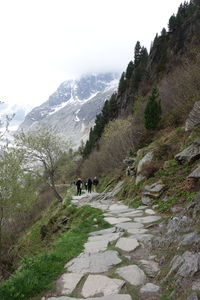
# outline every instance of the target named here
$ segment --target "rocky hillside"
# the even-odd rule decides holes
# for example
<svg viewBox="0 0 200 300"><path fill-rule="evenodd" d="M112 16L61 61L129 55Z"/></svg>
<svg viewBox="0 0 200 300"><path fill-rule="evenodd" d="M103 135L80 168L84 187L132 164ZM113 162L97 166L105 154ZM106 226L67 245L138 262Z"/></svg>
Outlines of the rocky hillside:
<svg viewBox="0 0 200 300"><path fill-rule="evenodd" d="M73 148L77 148L80 144L82 139L84 142L88 137L90 128L94 123L95 117L101 110L104 104L105 100L109 98L114 91L116 90L118 82L118 74L108 73L102 73L104 74L82 76L79 80L69 80L62 83L58 88L56 92L51 95L47 101L38 107L34 108L26 117L24 122L20 126L19 130L35 130L42 125L54 127L63 138L67 140L71 140Z"/></svg>

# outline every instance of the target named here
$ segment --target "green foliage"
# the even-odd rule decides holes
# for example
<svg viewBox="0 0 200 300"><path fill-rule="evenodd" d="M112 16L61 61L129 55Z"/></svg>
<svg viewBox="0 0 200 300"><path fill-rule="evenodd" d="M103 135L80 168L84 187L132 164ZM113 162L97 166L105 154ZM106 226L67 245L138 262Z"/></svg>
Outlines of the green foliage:
<svg viewBox="0 0 200 300"><path fill-rule="evenodd" d="M160 102L158 99L159 96L157 88L153 88L152 91L152 93L148 100L148 102L145 109L144 115L145 121L145 125L146 129L153 130L154 130L158 127L157 126L161 119L161 107Z"/></svg>
<svg viewBox="0 0 200 300"><path fill-rule="evenodd" d="M87 206L76 209L73 223L72 224L72 229L62 235L54 244L50 251L45 251L34 257L24 259L16 273L12 275L10 279L0 284L0 300L22 300L29 299L48 289L52 283L64 270L64 264L77 255L83 250L83 246L87 238L88 233L97 229L94 225L98 225L98 229L102 229L108 227L108 224L103 220L101 211Z"/></svg>
<svg viewBox="0 0 200 300"><path fill-rule="evenodd" d="M119 81L118 92L118 94L122 94L126 89L127 85L126 79L125 72L123 72Z"/></svg>
<svg viewBox="0 0 200 300"><path fill-rule="evenodd" d="M94 127L90 129L89 139L87 141L84 148L83 153L83 157L85 158L89 156L93 149L98 148L98 142L102 135L104 131L105 126L112 120L116 118L118 113L117 100L117 94L115 93L111 96L110 100L106 100L103 108L101 113L96 116L95 123Z"/></svg>

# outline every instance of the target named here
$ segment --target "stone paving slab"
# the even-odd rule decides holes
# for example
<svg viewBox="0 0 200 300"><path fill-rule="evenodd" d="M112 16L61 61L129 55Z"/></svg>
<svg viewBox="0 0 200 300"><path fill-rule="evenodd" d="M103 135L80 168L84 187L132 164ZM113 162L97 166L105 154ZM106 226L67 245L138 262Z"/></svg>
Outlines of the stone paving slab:
<svg viewBox="0 0 200 300"><path fill-rule="evenodd" d="M102 273L107 271L112 267L120 263L122 261L121 260L118 255L118 251L108 250L104 252L90 254L88 253L83 253L81 254L77 257L68 262L65 266L70 272L85 274L90 273Z"/></svg>
<svg viewBox="0 0 200 300"><path fill-rule="evenodd" d="M127 252L129 252L133 251L140 246L139 245L139 244L137 240L132 238L122 238L124 237L120 238L117 242L115 247Z"/></svg>
<svg viewBox="0 0 200 300"><path fill-rule="evenodd" d="M135 217L139 217L144 215L145 214L141 211L137 211L139 212L129 212L131 213L128 212L119 214L118 217L133 217L131 218Z"/></svg>
<svg viewBox="0 0 200 300"><path fill-rule="evenodd" d="M125 281L118 279L113 279L108 277L104 275L89 275L84 284L82 289L81 294L84 298L93 297L103 294L105 296L107 295L118 294L120 291L125 282Z"/></svg>
<svg viewBox="0 0 200 300"><path fill-rule="evenodd" d="M121 237L122 233L123 232L116 232L118 233L113 233L102 235L92 236L88 238L88 242L100 241L104 240L102 241L106 241L111 242L116 240Z"/></svg>
<svg viewBox="0 0 200 300"><path fill-rule="evenodd" d="M143 210L148 208L148 206L144 205L142 205L137 208L139 210Z"/></svg>
<svg viewBox="0 0 200 300"><path fill-rule="evenodd" d="M123 267L117 269L116 272L116 273L124 279L131 284L135 286L143 285L146 281L146 276L145 274L138 266L134 265L131 265Z"/></svg>
<svg viewBox="0 0 200 300"><path fill-rule="evenodd" d="M134 221L137 222L145 224L148 223L155 222L161 219L161 217L159 216L147 216L145 217L138 217L134 218Z"/></svg>
<svg viewBox="0 0 200 300"><path fill-rule="evenodd" d="M122 218L108 217L103 218L105 219L105 222L106 220L109 224L113 225L117 224L131 221L131 219L129 218Z"/></svg>
<svg viewBox="0 0 200 300"><path fill-rule="evenodd" d="M149 229L140 228L136 228L134 229L128 229L127 231L128 233L133 235L136 234L143 234L149 231L147 230Z"/></svg>
<svg viewBox="0 0 200 300"><path fill-rule="evenodd" d="M99 241L94 241L85 243L84 248L85 248L84 252L89 253L97 253L103 251L105 251L107 248L109 242L105 240L101 240Z"/></svg>
<svg viewBox="0 0 200 300"><path fill-rule="evenodd" d="M76 287L80 280L82 279L83 275L84 274L72 273L65 273L57 280L56 287L57 293L60 295L69 294L73 292L73 291Z"/></svg>
<svg viewBox="0 0 200 300"><path fill-rule="evenodd" d="M135 239L141 242L149 242L153 237L153 235L151 234L144 234L146 233L142 234L139 233L137 234L132 235L128 238L133 239Z"/></svg>
<svg viewBox="0 0 200 300"><path fill-rule="evenodd" d="M154 210L150 209L146 209L145 212L147 214L151 215L155 215L156 214Z"/></svg>
<svg viewBox="0 0 200 300"><path fill-rule="evenodd" d="M90 236L93 236L104 235L116 232L116 227L112 227L112 228L105 229L89 233Z"/></svg>
<svg viewBox="0 0 200 300"><path fill-rule="evenodd" d="M144 227L145 226L141 223L137 222L127 222L125 223L117 224L116 227L118 229L124 230L125 232L125 230L134 229L139 229Z"/></svg>
<svg viewBox="0 0 200 300"><path fill-rule="evenodd" d="M110 295L102 297L88 298L86 299L91 300L132 300L131 296L127 294L117 294L115 295ZM60 296L62 297L52 297L45 299L48 300L86 300L83 298L75 298L64 296Z"/></svg>
<svg viewBox="0 0 200 300"><path fill-rule="evenodd" d="M109 208L109 210L123 210L128 209L130 208L126 205L120 204L112 204Z"/></svg>

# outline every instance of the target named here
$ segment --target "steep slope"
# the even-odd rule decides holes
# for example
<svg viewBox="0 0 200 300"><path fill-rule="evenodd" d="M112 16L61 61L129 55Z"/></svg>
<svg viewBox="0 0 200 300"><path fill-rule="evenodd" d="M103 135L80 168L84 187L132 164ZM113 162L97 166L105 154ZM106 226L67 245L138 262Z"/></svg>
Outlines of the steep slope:
<svg viewBox="0 0 200 300"><path fill-rule="evenodd" d="M88 136L90 127L94 124L95 117L101 110L104 104L105 100L109 98L116 89L118 82L118 74L114 73L102 73L104 74L82 76L79 80L69 80L64 82L60 85L55 93L50 96L48 100L40 106L35 108L26 116L25 120L21 125L19 129L20 131L22 129L26 131L31 130L35 130L42 125L54 127L63 138L67 140L71 140L72 146L76 149L80 144L82 140L86 140Z"/></svg>

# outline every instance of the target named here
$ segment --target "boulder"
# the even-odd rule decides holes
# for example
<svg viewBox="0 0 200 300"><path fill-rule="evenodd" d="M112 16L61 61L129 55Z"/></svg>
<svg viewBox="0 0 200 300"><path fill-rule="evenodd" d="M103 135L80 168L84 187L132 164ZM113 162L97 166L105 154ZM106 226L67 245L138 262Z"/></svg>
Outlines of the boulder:
<svg viewBox="0 0 200 300"><path fill-rule="evenodd" d="M141 181L147 178L145 176L143 173L146 166L153 161L154 155L153 156L153 151L152 151L150 152L149 152L140 160L138 164L137 169L136 184L137 184Z"/></svg>
<svg viewBox="0 0 200 300"><path fill-rule="evenodd" d="M181 164L189 164L195 161L200 158L200 138L197 138L191 145L181 152L176 155L175 158L176 161Z"/></svg>
<svg viewBox="0 0 200 300"><path fill-rule="evenodd" d="M200 101L196 101L193 107L193 108L189 114L189 115L186 121L185 126L185 131L190 131L196 126L200 124Z"/></svg>

